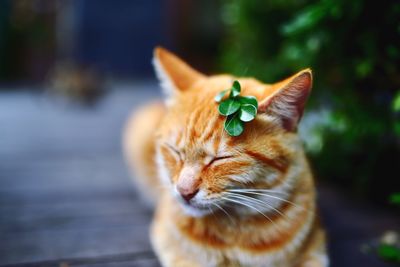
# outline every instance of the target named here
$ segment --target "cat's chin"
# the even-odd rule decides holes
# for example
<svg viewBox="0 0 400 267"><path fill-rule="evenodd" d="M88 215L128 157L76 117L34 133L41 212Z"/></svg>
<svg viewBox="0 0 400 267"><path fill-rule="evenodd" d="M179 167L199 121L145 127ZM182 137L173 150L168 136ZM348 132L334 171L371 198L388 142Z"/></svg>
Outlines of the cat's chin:
<svg viewBox="0 0 400 267"><path fill-rule="evenodd" d="M193 217L203 217L212 213L214 211L210 208L205 207L199 208L191 205L185 204L181 204L182 211L187 215Z"/></svg>

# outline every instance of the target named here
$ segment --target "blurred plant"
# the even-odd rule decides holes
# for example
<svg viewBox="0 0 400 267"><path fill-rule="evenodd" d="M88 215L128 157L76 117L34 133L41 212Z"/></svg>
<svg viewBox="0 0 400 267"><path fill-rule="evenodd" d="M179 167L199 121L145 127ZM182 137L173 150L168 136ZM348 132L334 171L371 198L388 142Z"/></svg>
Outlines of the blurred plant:
<svg viewBox="0 0 400 267"><path fill-rule="evenodd" d="M393 245L384 244L380 244L377 250L378 255L383 259L389 261L400 263L400 249L397 247Z"/></svg>
<svg viewBox="0 0 400 267"><path fill-rule="evenodd" d="M378 257L385 261L400 264L400 237L398 231L390 230L386 230L379 239L375 239L370 241L366 243L361 246L361 251L367 254L379 256ZM400 193L396 193L391 195L389 199L390 203L391 203L400 207Z"/></svg>
<svg viewBox="0 0 400 267"><path fill-rule="evenodd" d="M367 194L376 200L380 201L395 188L396 182L392 175L400 172L400 164L392 164L400 161L399 145L400 141L400 76L400 2L392 1L383 1L379 2L358 0L351 1L341 0L311 0L289 1L275 0L268 1L256 0L224 0L222 7L222 19L225 26L226 35L221 48L221 60L222 68L240 76L253 76L265 81L275 81L306 67L312 67L315 75L314 91L310 100L311 114L305 114L303 124L308 118L307 127L303 127L306 145L319 175L352 188L354 192Z"/></svg>
<svg viewBox="0 0 400 267"><path fill-rule="evenodd" d="M395 120L394 125L394 130L397 136L400 136L400 102L400 90L395 97L393 102L393 106L392 107L394 112L397 113L397 120Z"/></svg>
<svg viewBox="0 0 400 267"><path fill-rule="evenodd" d="M400 239L398 233L394 231L387 231L383 236L381 239L380 243L377 248L376 252L377 252L378 256L387 261L391 261L393 262L400 263ZM390 196L390 201L391 203L399 206L400 208L400 193L395 193Z"/></svg>
<svg viewBox="0 0 400 267"><path fill-rule="evenodd" d="M399 193L395 193L390 196L390 202L393 204L399 205L400 207L400 191Z"/></svg>

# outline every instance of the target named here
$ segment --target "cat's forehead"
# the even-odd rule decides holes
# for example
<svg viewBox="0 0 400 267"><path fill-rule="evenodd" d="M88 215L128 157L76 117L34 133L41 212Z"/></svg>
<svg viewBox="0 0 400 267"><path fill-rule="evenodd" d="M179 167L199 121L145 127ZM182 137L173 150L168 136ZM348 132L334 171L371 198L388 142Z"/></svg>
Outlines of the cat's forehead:
<svg viewBox="0 0 400 267"><path fill-rule="evenodd" d="M172 117L169 125L168 136L176 145L185 146L190 145L194 147L205 146L209 143L215 141L215 139L223 133L223 129L224 117L219 114L218 109L218 104L212 100L208 101L204 101L204 99L199 99L196 101L192 100L188 103L179 105L175 109L171 110L170 116Z"/></svg>
<svg viewBox="0 0 400 267"><path fill-rule="evenodd" d="M228 75L218 75L214 76L211 76L196 83L190 88L179 93L175 98L171 107L171 109L177 109L182 111L186 111L185 114L192 112L200 106L204 109L208 109L210 108L216 110L218 105L215 101L215 96L224 90L229 90L232 86L234 81L237 80L240 82L242 92L241 95L251 95L261 99L265 94L265 88L269 86L266 85L253 78L239 78Z"/></svg>
<svg viewBox="0 0 400 267"><path fill-rule="evenodd" d="M213 76L203 81L196 84L189 90L183 92L176 96L169 107L169 112L165 119L164 132L163 136L175 145L198 147L209 147L211 143L223 141L228 138L224 132L224 122L226 117L220 115L218 111L218 104L214 98L221 91L230 88L235 78L228 75L220 75L218 76ZM264 90L265 86L256 80L252 79L239 79L242 89L242 95L254 95L259 98ZM218 149L213 148L214 151Z"/></svg>
<svg viewBox="0 0 400 267"><path fill-rule="evenodd" d="M244 78L236 77L229 75L221 74L223 75L217 75L211 76L198 82L194 84L194 90L190 90L191 93L195 93L196 89L198 90L211 92L214 94L226 89L230 89L232 87L234 80L239 80L242 90L249 92L253 92L257 94L260 92L264 91L266 85L257 80L253 78Z"/></svg>

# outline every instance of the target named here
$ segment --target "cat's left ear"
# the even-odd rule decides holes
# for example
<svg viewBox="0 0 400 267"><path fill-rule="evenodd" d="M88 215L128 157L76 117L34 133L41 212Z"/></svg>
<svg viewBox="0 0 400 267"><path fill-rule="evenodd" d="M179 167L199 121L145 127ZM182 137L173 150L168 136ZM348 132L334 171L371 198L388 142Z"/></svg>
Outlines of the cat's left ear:
<svg viewBox="0 0 400 267"><path fill-rule="evenodd" d="M154 55L153 62L157 76L161 83L162 88L168 97L175 95L177 92L182 91L188 90L194 83L200 79L204 78L205 76L191 67L186 63L175 55L167 50L161 47L156 47L154 50Z"/></svg>
<svg viewBox="0 0 400 267"><path fill-rule="evenodd" d="M305 104L311 91L312 85L312 73L311 69L305 69L290 77L278 83L274 84L269 88L267 90L267 96L261 102L259 106L259 113L265 113L279 120L279 121L284 128L289 131L295 131L304 111Z"/></svg>

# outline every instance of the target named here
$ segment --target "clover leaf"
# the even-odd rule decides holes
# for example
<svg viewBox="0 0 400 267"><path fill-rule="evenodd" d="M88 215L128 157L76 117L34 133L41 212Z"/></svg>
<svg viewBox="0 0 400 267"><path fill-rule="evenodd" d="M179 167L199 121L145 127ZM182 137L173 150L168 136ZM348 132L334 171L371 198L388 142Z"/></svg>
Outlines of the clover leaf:
<svg viewBox="0 0 400 267"><path fill-rule="evenodd" d="M244 129L244 125L242 121L239 118L237 112L236 114L228 116L225 122L224 127L228 134L232 136L238 136L242 133Z"/></svg>
<svg viewBox="0 0 400 267"><path fill-rule="evenodd" d="M249 104L255 106L256 109L258 109L258 103L257 99L253 96L241 96L237 99L243 104Z"/></svg>
<svg viewBox="0 0 400 267"><path fill-rule="evenodd" d="M230 90L228 89L221 91L220 93L216 95L214 99L216 102L220 102L228 91Z"/></svg>
<svg viewBox="0 0 400 267"><path fill-rule="evenodd" d="M226 116L228 116L234 113L239 110L241 106L240 102L234 99L230 98L227 99L221 102L218 109L220 114Z"/></svg>
<svg viewBox="0 0 400 267"><path fill-rule="evenodd" d="M252 105L248 104L243 104L245 105L241 105L240 111L239 113L239 117L241 121L247 122L251 121L255 118L257 111L256 107Z"/></svg>
<svg viewBox="0 0 400 267"><path fill-rule="evenodd" d="M231 97L237 97L239 95L241 91L241 87L239 82L238 81L234 81L233 85L232 86L231 93Z"/></svg>
<svg viewBox="0 0 400 267"><path fill-rule="evenodd" d="M241 86L238 81L234 81L232 87L228 89L222 91L215 96L214 100L219 103L218 110L220 114L227 117L224 126L224 128L230 136L239 136L244 130L244 123L249 122L255 119L257 112L258 107L258 103L257 99L253 96L240 96L241 90ZM222 100L229 90L230 91L228 99Z"/></svg>

